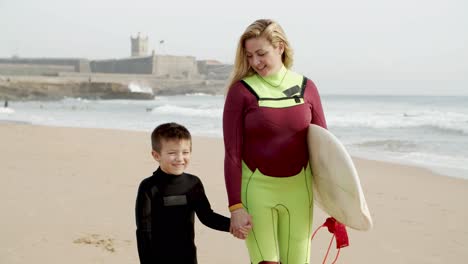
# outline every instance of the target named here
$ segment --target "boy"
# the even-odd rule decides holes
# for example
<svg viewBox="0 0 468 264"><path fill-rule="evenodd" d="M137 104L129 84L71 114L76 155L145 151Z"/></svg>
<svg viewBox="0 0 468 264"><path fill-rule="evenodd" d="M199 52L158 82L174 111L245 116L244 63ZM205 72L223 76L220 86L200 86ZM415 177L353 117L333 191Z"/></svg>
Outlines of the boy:
<svg viewBox="0 0 468 264"><path fill-rule="evenodd" d="M190 162L191 154L191 134L184 126L174 123L166 123L155 128L151 135L152 149L152 156L159 163L159 167L152 176L143 180L139 187L136 203L136 229L138 251L141 264L197 264L196 247L194 243L194 212L204 225L216 230L229 232L230 219L214 212L204 192L203 185L198 177L184 172ZM247 233L248 227L243 232Z"/></svg>

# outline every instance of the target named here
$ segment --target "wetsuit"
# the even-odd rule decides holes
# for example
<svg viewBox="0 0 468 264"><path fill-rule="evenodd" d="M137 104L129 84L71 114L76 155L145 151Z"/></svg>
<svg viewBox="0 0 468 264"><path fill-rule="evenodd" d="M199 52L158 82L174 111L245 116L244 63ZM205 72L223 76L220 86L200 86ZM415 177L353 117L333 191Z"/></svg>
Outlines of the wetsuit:
<svg viewBox="0 0 468 264"><path fill-rule="evenodd" d="M166 174L159 167L151 177L144 179L139 186L136 203L136 222L137 228L136 232L138 249L141 264L197 264L196 249L194 241L194 212L204 225L220 231L229 231L230 219L213 212L204 191L202 183L198 177L190 174L172 175Z"/></svg>
<svg viewBox="0 0 468 264"><path fill-rule="evenodd" d="M264 78L256 74L243 79L230 87L226 100L223 116L223 127L225 147L225 177L230 209L232 211L242 206L253 216L253 228L246 241L252 263L256 264L262 261L280 262L284 264L303 264L309 262L313 202L311 170L308 161L309 157L306 141L307 130L310 123L327 128L317 88L312 81L283 67L278 73Z"/></svg>

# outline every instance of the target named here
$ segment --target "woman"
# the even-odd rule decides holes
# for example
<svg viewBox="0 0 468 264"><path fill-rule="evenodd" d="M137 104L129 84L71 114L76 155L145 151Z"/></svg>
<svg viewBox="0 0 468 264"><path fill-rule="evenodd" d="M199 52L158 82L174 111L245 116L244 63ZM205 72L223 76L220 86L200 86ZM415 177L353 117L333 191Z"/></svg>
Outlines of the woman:
<svg viewBox="0 0 468 264"><path fill-rule="evenodd" d="M311 171L308 162L308 151L306 143L307 130L310 123L316 124L326 128L326 123L317 89L312 81L292 71L292 50L283 30L277 22L267 19L260 19L249 25L239 40L233 73L226 99L223 116L223 125L225 149L225 178L231 214L230 232L242 239L241 227L253 225L252 230L246 240L252 264L263 263L301 264L309 263L313 200L311 182Z"/></svg>

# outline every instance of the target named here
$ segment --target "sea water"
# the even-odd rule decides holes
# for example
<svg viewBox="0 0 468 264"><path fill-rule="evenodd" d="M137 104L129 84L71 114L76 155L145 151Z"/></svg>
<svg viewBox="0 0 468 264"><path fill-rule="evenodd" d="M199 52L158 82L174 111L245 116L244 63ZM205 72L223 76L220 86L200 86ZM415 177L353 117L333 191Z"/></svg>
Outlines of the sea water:
<svg viewBox="0 0 468 264"><path fill-rule="evenodd" d="M329 129L333 133L341 140L352 155L369 158L412 164L432 169L447 175L468 179L468 96L385 96L322 95L322 102ZM60 101L42 101L10 102L9 109L0 109L0 120L10 122L24 122L33 124L54 126L104 128L144 131L150 132L157 125L164 122L178 122L188 127L194 136L222 137L222 116L224 97L199 94L174 96L158 96L153 100L89 100L68 98Z"/></svg>

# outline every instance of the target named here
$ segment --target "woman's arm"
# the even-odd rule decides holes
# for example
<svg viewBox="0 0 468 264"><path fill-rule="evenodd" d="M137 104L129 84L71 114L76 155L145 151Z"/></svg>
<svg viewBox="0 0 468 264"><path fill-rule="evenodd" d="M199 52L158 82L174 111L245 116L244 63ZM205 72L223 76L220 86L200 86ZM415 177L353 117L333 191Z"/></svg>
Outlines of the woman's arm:
<svg viewBox="0 0 468 264"><path fill-rule="evenodd" d="M310 80L308 80L307 86L305 91L307 100L309 101L312 106L312 118L311 123L322 127L326 129L327 127L326 121L324 113L321 102L320 96L317 88L314 83Z"/></svg>
<svg viewBox="0 0 468 264"><path fill-rule="evenodd" d="M242 162L244 116L248 99L248 96L252 96L240 81L230 88L225 101L223 116L223 134L225 149L225 159L224 166L225 180L229 203L229 208L231 212L231 219L230 232L238 238L245 239L246 235L246 231L248 232L252 226L252 218L242 206L241 196Z"/></svg>
<svg viewBox="0 0 468 264"><path fill-rule="evenodd" d="M243 130L244 126L245 97L242 91L247 91L240 82L231 87L227 95L224 107L223 116L223 136L225 148L225 152L224 169L226 189L227 191L230 211L240 208L242 208L241 197L242 159Z"/></svg>

